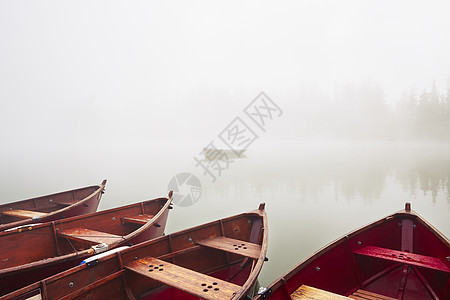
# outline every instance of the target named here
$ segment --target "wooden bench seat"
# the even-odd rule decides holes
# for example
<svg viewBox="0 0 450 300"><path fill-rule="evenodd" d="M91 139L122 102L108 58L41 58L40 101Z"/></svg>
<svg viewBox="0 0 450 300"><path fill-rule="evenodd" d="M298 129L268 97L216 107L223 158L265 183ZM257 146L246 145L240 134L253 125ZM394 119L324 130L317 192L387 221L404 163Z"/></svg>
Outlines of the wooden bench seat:
<svg viewBox="0 0 450 300"><path fill-rule="evenodd" d="M261 251L261 245L252 243L246 241L238 240L221 236L219 237L197 241L196 243L203 246L213 248L224 251L241 255L255 259L259 258Z"/></svg>
<svg viewBox="0 0 450 300"><path fill-rule="evenodd" d="M104 243L109 244L118 240L124 239L123 237L109 233L102 232L83 228L69 228L71 229L66 229L62 232L58 231L58 236L61 237L83 242L87 242L95 244L99 244Z"/></svg>
<svg viewBox="0 0 450 300"><path fill-rule="evenodd" d="M354 249L353 253L360 255L378 258L404 264L416 266L445 272L450 273L450 268L443 261L438 258L427 256L411 253L401 251L378 247L372 246L368 246L361 249L355 250Z"/></svg>
<svg viewBox="0 0 450 300"><path fill-rule="evenodd" d="M23 210L18 209L14 210L10 210L2 211L2 214L5 215L11 216L28 219L28 218L33 219L40 218L44 217L48 215L48 213L39 212L35 211Z"/></svg>
<svg viewBox="0 0 450 300"><path fill-rule="evenodd" d="M133 261L124 268L155 280L176 288L202 299L231 299L236 291L240 290L240 286L197 272L151 257L147 257L134 261Z"/></svg>
<svg viewBox="0 0 450 300"><path fill-rule="evenodd" d="M348 299L346 300L352 299L347 297L333 293L316 288L305 285L302 285L295 291L291 294L291 299L294 300L343 300Z"/></svg>
<svg viewBox="0 0 450 300"><path fill-rule="evenodd" d="M122 223L132 223L139 224L143 225L149 222L154 216L153 215L143 214L139 214L141 215L137 215L126 217L122 217L121 219Z"/></svg>
<svg viewBox="0 0 450 300"><path fill-rule="evenodd" d="M360 289L349 296L349 298L359 300L397 300L397 299L371 292Z"/></svg>

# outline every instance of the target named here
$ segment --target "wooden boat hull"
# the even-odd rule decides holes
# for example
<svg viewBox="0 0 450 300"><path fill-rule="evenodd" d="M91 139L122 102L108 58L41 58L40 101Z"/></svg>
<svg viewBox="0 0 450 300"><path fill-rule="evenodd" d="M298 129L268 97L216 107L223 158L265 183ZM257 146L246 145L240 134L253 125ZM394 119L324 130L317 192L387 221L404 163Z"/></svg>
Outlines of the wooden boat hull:
<svg viewBox="0 0 450 300"><path fill-rule="evenodd" d="M86 187L44 196L29 199L0 205L0 232L8 229L33 223L43 223L55 220L96 212L105 188L106 179L99 185Z"/></svg>
<svg viewBox="0 0 450 300"><path fill-rule="evenodd" d="M158 237L163 236L171 202L171 197L156 199L81 216L74 217L43 224L23 227L5 232L0 233L0 296L31 283L75 266L88 257L122 245L130 245Z"/></svg>
<svg viewBox="0 0 450 300"><path fill-rule="evenodd" d="M244 299L253 287L264 262L267 249L267 219L263 205L257 210L198 226L142 243L65 271L56 275L6 295L3 299L21 299L37 295L45 299L199 299Z"/></svg>
<svg viewBox="0 0 450 300"><path fill-rule="evenodd" d="M267 290L256 297L257 300L268 299L306 299L301 297L311 297L307 299L318 299L325 298L327 292L332 292L337 300L340 294L343 299L362 299L357 295L363 293L373 294L371 299L398 299L450 299L449 278L450 265L448 260L450 255L450 247L448 239L410 209L409 203L405 209L346 235L327 246L296 266L286 274L270 285Z"/></svg>

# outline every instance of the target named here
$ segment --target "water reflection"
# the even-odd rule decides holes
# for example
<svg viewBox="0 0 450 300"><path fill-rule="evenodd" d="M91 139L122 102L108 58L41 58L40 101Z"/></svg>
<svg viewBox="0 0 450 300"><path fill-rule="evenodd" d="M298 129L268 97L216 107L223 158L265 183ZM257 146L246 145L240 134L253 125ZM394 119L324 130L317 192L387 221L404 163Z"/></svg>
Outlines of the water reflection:
<svg viewBox="0 0 450 300"><path fill-rule="evenodd" d="M416 151L412 154L410 159L406 161L402 161L402 164L397 168L396 177L406 190L410 191L413 196L420 192L425 194L429 193L431 194L433 203L436 203L437 199L439 193L444 193L449 204L450 202L450 161L449 148L445 146L443 149L437 148L431 148L422 149L422 151Z"/></svg>
<svg viewBox="0 0 450 300"><path fill-rule="evenodd" d="M289 142L266 142L260 141L256 142L246 153L247 158L236 159L214 183L197 168L192 157L199 152L199 147L190 143L180 144L141 145L113 147L109 146L84 156L76 154L69 160L65 151L36 152L33 157L13 154L4 159L4 168L0 170L2 181L1 199L3 203L96 183L107 177L108 183L100 208L105 209L166 195L168 183L173 176L181 172L194 173L202 182L202 195L199 201L190 207L176 207L171 211L166 229L168 233L257 208L260 202L265 202L269 221L269 262L265 264L260 277L261 284L266 285L321 247L352 230L403 208L405 202L411 202L413 208L433 225L446 235L450 236L450 146L446 144L384 143L372 142L337 143Z"/></svg>
<svg viewBox="0 0 450 300"><path fill-rule="evenodd" d="M221 211L226 211L232 207L252 207L262 201L267 202L270 238L269 253L271 260L266 264L260 277L263 284L267 284L321 247L352 230L403 208L405 202L411 202L414 209L446 235L450 234L450 192L449 185L450 165L449 146L445 144L381 143L282 143L255 147L257 151L248 151L248 158L237 162L227 176L206 188L202 206L206 208L210 205Z"/></svg>
<svg viewBox="0 0 450 300"><path fill-rule="evenodd" d="M361 199L371 202L380 198L386 187L387 180L392 177L394 182L398 183L403 190L416 197L417 193L430 194L433 204L437 201L438 194L444 195L450 205L450 147L444 144L427 146L408 144L362 143L350 144L291 144L287 146L275 146L265 147L264 151L249 152L247 161L238 161L234 167L238 169L233 175L225 179L227 183L234 182L233 189L245 193L262 195L276 191L301 196L301 198L317 198L324 189L333 188L336 197L343 197L348 200ZM222 193L230 190L230 184L219 184L212 186L216 193Z"/></svg>

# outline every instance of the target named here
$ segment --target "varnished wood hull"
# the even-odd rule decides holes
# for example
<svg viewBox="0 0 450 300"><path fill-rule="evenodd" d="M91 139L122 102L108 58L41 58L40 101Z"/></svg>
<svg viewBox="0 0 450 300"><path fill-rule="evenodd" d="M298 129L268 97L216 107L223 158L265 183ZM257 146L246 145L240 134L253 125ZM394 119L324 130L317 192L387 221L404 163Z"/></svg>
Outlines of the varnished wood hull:
<svg viewBox="0 0 450 300"><path fill-rule="evenodd" d="M163 235L171 202L169 198L156 199L90 214L50 222L45 224L33 225L0 233L0 296L4 294L77 265L84 259L95 254L123 245L131 245L155 238Z"/></svg>
<svg viewBox="0 0 450 300"><path fill-rule="evenodd" d="M0 231L2 231L19 226L34 223L43 223L55 220L76 216L96 212L106 185L106 179L99 185L86 187L44 196L29 199L0 205Z"/></svg>
<svg viewBox="0 0 450 300"><path fill-rule="evenodd" d="M116 253L100 258L96 261L73 268L7 295L3 299L21 299L26 296L40 295L44 299L199 299L243 299L253 287L264 262L267 249L267 219L263 205L257 210L209 223L136 245Z"/></svg>
<svg viewBox="0 0 450 300"><path fill-rule="evenodd" d="M449 273L450 245L448 239L410 209L409 203L406 209L382 219L362 228L350 233L327 246L296 266L286 274L271 284L262 295L258 295L254 300L271 299L325 299L327 292L360 300L361 292L374 297L366 299L380 299L384 296L388 299L450 299Z"/></svg>

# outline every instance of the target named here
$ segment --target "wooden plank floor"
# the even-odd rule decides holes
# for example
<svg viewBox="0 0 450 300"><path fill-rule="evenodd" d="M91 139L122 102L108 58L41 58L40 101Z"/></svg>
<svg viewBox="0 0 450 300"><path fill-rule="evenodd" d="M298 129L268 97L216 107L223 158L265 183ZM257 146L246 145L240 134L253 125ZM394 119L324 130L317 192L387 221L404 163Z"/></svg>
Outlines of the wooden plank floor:
<svg viewBox="0 0 450 300"><path fill-rule="evenodd" d="M241 255L255 259L259 258L261 251L261 246L257 244L252 243L245 241L233 239L225 237L217 237L215 238L207 239L195 242L200 245L225 251Z"/></svg>
<svg viewBox="0 0 450 300"><path fill-rule="evenodd" d="M397 299L385 296L375 293L359 289L351 295L350 294L349 298L359 300L397 300Z"/></svg>
<svg viewBox="0 0 450 300"><path fill-rule="evenodd" d="M291 294L291 299L294 300L349 300L350 298L340 295L336 294L316 288L305 285L302 285L295 291Z"/></svg>
<svg viewBox="0 0 450 300"><path fill-rule="evenodd" d="M87 242L96 244L105 243L109 244L115 241L123 239L123 237L109 233L102 232L83 228L71 228L69 229L65 229L64 232L58 232L58 236L67 238L83 242Z"/></svg>
<svg viewBox="0 0 450 300"><path fill-rule="evenodd" d="M151 257L146 257L132 262L125 267L128 270L135 272L171 286L200 298L213 300L218 299L231 299L234 293L240 290L240 286L188 269Z"/></svg>

